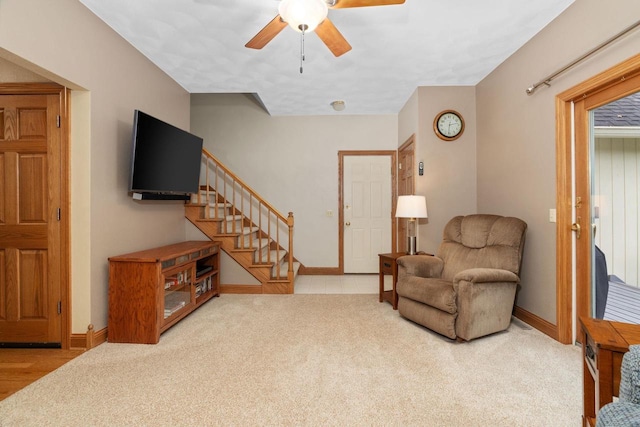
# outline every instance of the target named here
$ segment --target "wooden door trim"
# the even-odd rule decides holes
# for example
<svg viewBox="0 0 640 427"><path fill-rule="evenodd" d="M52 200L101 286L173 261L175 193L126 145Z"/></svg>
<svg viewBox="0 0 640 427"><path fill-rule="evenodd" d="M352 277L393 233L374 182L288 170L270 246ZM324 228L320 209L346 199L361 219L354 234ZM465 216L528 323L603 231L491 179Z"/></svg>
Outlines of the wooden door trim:
<svg viewBox="0 0 640 427"><path fill-rule="evenodd" d="M65 98L67 98L66 93L67 89L64 87L54 83L0 83L0 94L5 95L20 95L39 94L44 95L53 94L57 94L61 96L61 101Z"/></svg>
<svg viewBox="0 0 640 427"><path fill-rule="evenodd" d="M404 150L408 147L413 143L415 142L415 134L412 134L398 149L399 152Z"/></svg>
<svg viewBox="0 0 640 427"><path fill-rule="evenodd" d="M592 244L591 221L590 201L591 187L588 181L591 175L590 162L589 122L588 111L584 109L584 98L574 103L574 130L575 146L574 150L575 170L575 195L581 197L581 203L576 203L575 214L577 221L582 228L581 237L575 241L576 254L589 252ZM591 294L590 289L584 289L580 284L591 280L592 263L590 257L582 258L575 256L576 260L580 259L580 266L576 265L575 290L575 314L572 320L577 326L580 316L589 316L591 312L590 308ZM588 165L585 169L584 165Z"/></svg>
<svg viewBox="0 0 640 427"><path fill-rule="evenodd" d="M397 151L387 150L353 151L348 150L346 151L338 151L338 167L339 191L338 195L339 199L338 232L339 232L338 241L339 264L336 274L344 275L344 230L342 225L344 224L344 157L349 156L389 156L391 161L391 196L392 210L391 215L392 233L391 237L392 241L392 251L396 251L396 225L393 219L395 215L395 207L397 195Z"/></svg>
<svg viewBox="0 0 640 427"><path fill-rule="evenodd" d="M0 83L0 95L32 95L36 94L49 95L58 95L60 102L60 205L61 212L60 223L60 284L61 314L60 319L61 325L61 348L70 349L71 323L71 298L70 285L71 281L70 274L71 269L70 260L70 147L70 129L69 110L70 90L60 85L53 83Z"/></svg>
<svg viewBox="0 0 640 427"><path fill-rule="evenodd" d="M581 99L590 99L604 104L607 96L606 91L620 84L625 84L627 80L637 78L640 74L640 53L603 72L557 95L556 100L556 190L557 194L556 201L557 214L556 239L556 339L563 343L571 344L573 327L572 310L573 312L572 239L571 225L572 221L572 184L573 176L571 170L572 126L572 104Z"/></svg>
<svg viewBox="0 0 640 427"><path fill-rule="evenodd" d="M61 151L60 155L61 165L61 176L60 201L62 213L60 219L60 247L61 253L60 257L61 263L60 267L62 316L61 321L61 332L62 340L61 345L63 349L69 349L70 345L72 332L71 327L71 243L70 239L71 235L70 229L71 207L70 197L71 193L70 152L70 101L71 89L65 88L60 92L61 110L61 122L60 120L61 133L60 137Z"/></svg>

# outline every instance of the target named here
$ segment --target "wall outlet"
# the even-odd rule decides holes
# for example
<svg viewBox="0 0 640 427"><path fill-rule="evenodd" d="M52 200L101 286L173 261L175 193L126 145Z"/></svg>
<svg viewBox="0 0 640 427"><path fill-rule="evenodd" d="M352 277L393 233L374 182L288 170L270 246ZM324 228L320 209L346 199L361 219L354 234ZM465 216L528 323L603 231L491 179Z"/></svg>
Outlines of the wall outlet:
<svg viewBox="0 0 640 427"><path fill-rule="evenodd" d="M333 211L331 210L327 210L326 212L326 216L329 217L333 217Z"/></svg>
<svg viewBox="0 0 640 427"><path fill-rule="evenodd" d="M556 223L556 209L552 209L554 208L550 209L549 210L549 222L554 223Z"/></svg>

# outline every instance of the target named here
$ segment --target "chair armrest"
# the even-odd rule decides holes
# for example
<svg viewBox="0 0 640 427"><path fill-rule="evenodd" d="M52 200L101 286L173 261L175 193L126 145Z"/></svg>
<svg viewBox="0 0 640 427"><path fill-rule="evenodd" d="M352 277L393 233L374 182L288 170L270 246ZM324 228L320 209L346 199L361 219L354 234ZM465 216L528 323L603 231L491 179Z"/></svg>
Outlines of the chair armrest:
<svg viewBox="0 0 640 427"><path fill-rule="evenodd" d="M425 255L410 255L399 257L396 261L398 265L398 278L408 275L409 276L416 276L426 278L440 278L444 264L442 259L435 256Z"/></svg>
<svg viewBox="0 0 640 427"><path fill-rule="evenodd" d="M508 270L489 268L474 268L470 269L464 270L455 275L453 280L455 285L462 281L466 281L472 283L508 282L519 283L519 277L514 273Z"/></svg>
<svg viewBox="0 0 640 427"><path fill-rule="evenodd" d="M456 294L456 303L458 311L458 316L456 320L456 335L465 340L469 340L508 328L511 320L515 300L515 296L519 280L518 276L509 270L489 268L473 268L459 272L453 278L453 288Z"/></svg>

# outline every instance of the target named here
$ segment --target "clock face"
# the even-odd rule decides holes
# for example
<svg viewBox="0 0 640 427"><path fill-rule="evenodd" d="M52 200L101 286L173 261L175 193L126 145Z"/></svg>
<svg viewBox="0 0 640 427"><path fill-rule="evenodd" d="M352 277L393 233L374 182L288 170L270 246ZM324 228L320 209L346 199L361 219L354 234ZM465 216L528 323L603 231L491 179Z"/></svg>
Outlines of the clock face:
<svg viewBox="0 0 640 427"><path fill-rule="evenodd" d="M450 141L458 138L462 133L464 129L464 122L460 114L452 110L446 110L437 115L434 124L434 128L436 135L442 139Z"/></svg>

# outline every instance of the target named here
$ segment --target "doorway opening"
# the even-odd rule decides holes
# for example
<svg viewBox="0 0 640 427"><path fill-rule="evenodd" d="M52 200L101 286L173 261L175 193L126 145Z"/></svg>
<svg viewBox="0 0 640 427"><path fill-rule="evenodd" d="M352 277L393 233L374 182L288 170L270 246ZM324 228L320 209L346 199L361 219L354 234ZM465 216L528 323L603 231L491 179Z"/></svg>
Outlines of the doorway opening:
<svg viewBox="0 0 640 427"><path fill-rule="evenodd" d="M593 318L629 323L640 324L640 235L640 91L593 109L590 115L590 127L592 154L591 220L593 239L592 256L594 267L591 291L591 314Z"/></svg>
<svg viewBox="0 0 640 427"><path fill-rule="evenodd" d="M590 116L594 109L636 92L640 89L640 54L625 61L558 95L556 99L557 146L557 225L556 298L557 340L568 344L575 341L578 320L581 316L591 317L593 304L592 279L594 270L592 221L591 171ZM575 279L573 265L574 255L576 260Z"/></svg>

